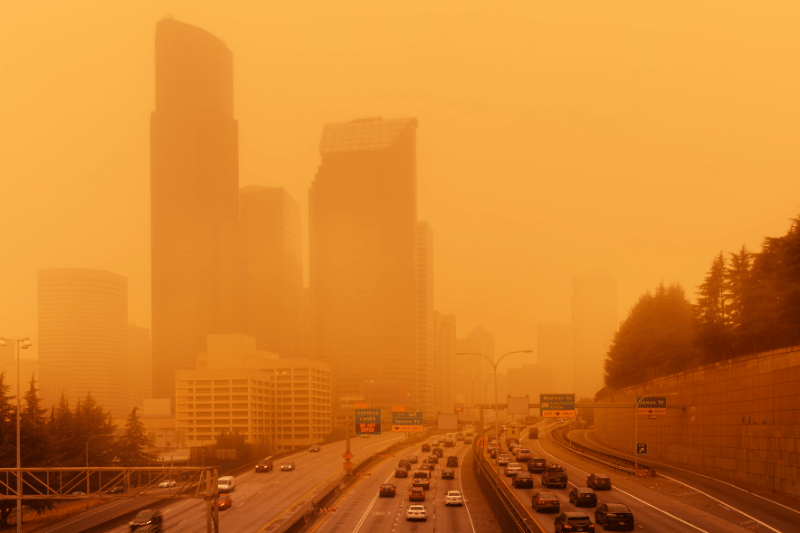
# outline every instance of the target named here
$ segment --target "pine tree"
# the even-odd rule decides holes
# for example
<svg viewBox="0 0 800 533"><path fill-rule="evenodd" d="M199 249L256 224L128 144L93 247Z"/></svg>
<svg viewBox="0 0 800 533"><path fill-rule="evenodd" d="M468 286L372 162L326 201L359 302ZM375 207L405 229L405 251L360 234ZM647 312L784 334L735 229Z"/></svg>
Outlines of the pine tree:
<svg viewBox="0 0 800 533"><path fill-rule="evenodd" d="M721 251L714 259L709 272L706 276L703 283L698 288L697 302L694 307L699 327L699 340L707 354L709 361L719 360L730 353L730 347L732 339L730 321L728 314L728 285L726 259Z"/></svg>
<svg viewBox="0 0 800 533"><path fill-rule="evenodd" d="M35 373L29 381L29 388L24 397L25 403L20 415L21 441L21 459L23 468L51 466L51 448L49 440L49 434L47 430L45 414L48 410L41 407L41 402L36 385ZM26 500L25 505L39 514L55 507L52 499L44 499L40 500ZM27 479L25 493L43 492L46 487L42 484L32 479Z"/></svg>
<svg viewBox="0 0 800 533"><path fill-rule="evenodd" d="M137 414L138 407L134 407L131 412L125 424L125 432L118 440L118 454L124 466L134 466L144 464L147 462L142 451L151 443L144 426Z"/></svg>

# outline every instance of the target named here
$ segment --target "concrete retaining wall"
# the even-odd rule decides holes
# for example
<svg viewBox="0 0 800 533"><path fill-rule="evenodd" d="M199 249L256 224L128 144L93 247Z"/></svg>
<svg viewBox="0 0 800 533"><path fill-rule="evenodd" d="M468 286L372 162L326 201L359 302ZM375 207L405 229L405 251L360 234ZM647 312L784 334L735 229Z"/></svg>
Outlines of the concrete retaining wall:
<svg viewBox="0 0 800 533"><path fill-rule="evenodd" d="M645 416L638 416L638 440L634 433L634 408L595 408L595 433L598 440L622 452L633 454L635 440L649 444L647 458L670 463L713 476L736 480L764 489L800 496L800 465L797 460L800 449L800 346L735 359L658 379L644 385L622 390L598 401L634 405L638 395L667 395L668 405L685 404L686 410L668 408L667 415L649 419Z"/></svg>

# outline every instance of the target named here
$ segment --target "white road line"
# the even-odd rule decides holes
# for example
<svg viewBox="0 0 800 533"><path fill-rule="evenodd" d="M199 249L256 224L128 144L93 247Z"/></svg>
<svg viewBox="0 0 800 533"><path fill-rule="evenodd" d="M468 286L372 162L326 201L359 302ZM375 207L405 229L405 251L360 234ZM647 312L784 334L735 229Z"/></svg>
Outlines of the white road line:
<svg viewBox="0 0 800 533"><path fill-rule="evenodd" d="M647 462L672 468L717 482L739 490L747 494L771 503L798 514L800 514L800 511L781 504L780 503L747 490L743 488L721 480L699 473L688 470L668 464L648 459ZM617 453L621 453L626 456L629 455L624 452L606 447L596 441L591 439L585 434L584 435L587 439L598 447ZM679 481L673 480L679 483L683 483ZM664 474L658 474L666 477Z"/></svg>
<svg viewBox="0 0 800 533"><path fill-rule="evenodd" d="M709 533L709 532L680 518L637 497L621 489L617 485L613 489L625 494L634 499L682 523L703 533ZM565 464L584 474L588 474L589 473L565 461L560 460L553 455L545 451L543 447L537 442L537 444L544 454L548 455L554 459L558 460L560 464Z"/></svg>
<svg viewBox="0 0 800 533"><path fill-rule="evenodd" d="M463 471L463 458L468 450L471 450L472 446L470 445L465 451L462 455L461 461L462 467L459 477L459 486L461 490L463 504L467 512L469 520L473 533L476 533L469 509L466 502L466 496L463 487L462 483Z"/></svg>

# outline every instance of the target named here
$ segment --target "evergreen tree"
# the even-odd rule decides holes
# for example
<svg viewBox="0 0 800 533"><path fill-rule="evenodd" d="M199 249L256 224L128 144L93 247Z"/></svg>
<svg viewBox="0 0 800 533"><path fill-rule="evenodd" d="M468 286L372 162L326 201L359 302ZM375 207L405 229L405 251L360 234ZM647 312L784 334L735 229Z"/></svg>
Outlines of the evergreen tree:
<svg viewBox="0 0 800 533"><path fill-rule="evenodd" d="M730 323L727 306L728 302L728 284L726 260L721 251L714 259L709 272L698 289L697 303L694 308L698 320L699 334L699 340L705 351L710 361L718 360L729 354L732 337Z"/></svg>
<svg viewBox="0 0 800 533"><path fill-rule="evenodd" d="M11 386L5 383L5 371L0 374L0 467L15 467L16 463L16 428L15 426L16 408L11 402L15 397L8 394Z"/></svg>
<svg viewBox="0 0 800 533"><path fill-rule="evenodd" d="M42 408L34 373L29 382L29 388L24 397L25 403L21 413L20 425L21 429L21 459L23 468L51 466L51 448L46 423L45 414L48 410ZM40 500L26 500L24 505L40 514L47 510L54 508L54 502L50 498ZM25 478L24 494L33 494L45 492L46 486L32 478Z"/></svg>
<svg viewBox="0 0 800 533"><path fill-rule="evenodd" d="M131 412L125 424L125 432L118 440L118 454L124 466L135 466L145 464L148 462L143 453L145 447L149 446L151 443L144 426L137 414L138 407L134 407Z"/></svg>

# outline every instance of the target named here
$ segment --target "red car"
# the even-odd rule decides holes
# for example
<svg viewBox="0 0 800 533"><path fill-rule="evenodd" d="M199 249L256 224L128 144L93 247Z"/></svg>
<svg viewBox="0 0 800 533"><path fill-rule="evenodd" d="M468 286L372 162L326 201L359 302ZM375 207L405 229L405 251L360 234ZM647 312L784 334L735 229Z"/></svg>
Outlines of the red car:
<svg viewBox="0 0 800 533"><path fill-rule="evenodd" d="M230 508L232 504L232 500L229 493L224 493L219 495L217 506L219 510Z"/></svg>
<svg viewBox="0 0 800 533"><path fill-rule="evenodd" d="M419 487L415 487L410 490L409 497L409 501L425 501L425 490Z"/></svg>

